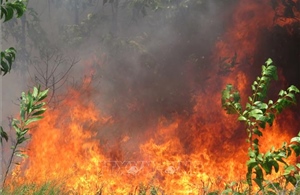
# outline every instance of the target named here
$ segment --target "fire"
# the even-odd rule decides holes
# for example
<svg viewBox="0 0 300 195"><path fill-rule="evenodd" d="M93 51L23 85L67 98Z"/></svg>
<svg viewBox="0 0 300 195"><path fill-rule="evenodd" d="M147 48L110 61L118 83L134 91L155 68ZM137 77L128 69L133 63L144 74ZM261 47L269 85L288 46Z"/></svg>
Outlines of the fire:
<svg viewBox="0 0 300 195"><path fill-rule="evenodd" d="M296 21L292 18L281 21L283 4L276 0L275 11L269 1L240 0L233 11L232 21L224 35L217 42L212 61L218 65L213 67L205 91L200 90L195 93L193 99L194 104L192 114L180 115L175 113L171 116L157 116L157 120L136 137L117 125L118 121L112 116L103 112L91 97L91 77L84 78L83 86L70 89L58 108L53 109L49 108L44 117L31 131L31 139L28 145L28 159L22 168L14 172L12 180L16 183L33 183L42 184L48 181L58 182L63 185L63 190L72 194L93 194L97 193L106 194L121 194L136 193L141 186L149 189L154 186L162 194L202 194L207 187L211 190L219 190L224 188L225 183L232 181L239 181L245 179L247 155L246 133L242 125L238 123L235 116L229 116L221 110L220 95L221 91L227 83L232 83L238 88L242 95L247 94L251 81L247 71L251 69L261 33L261 29L270 29L277 25L285 27ZM261 141L263 151L269 150L272 145L279 146L284 141L288 141L295 131L292 124L297 123L291 112L287 111L284 117L276 121L272 127L268 127L264 132L264 137ZM128 102L124 102L130 112L137 112L143 109L136 98ZM215 75L220 66L227 66L225 72L228 76ZM118 127L119 138L113 137L113 133L104 133L113 131ZM293 16L299 17L299 13L292 5ZM113 144L108 140L116 140ZM220 60L225 57L230 57L225 60Z"/></svg>
<svg viewBox="0 0 300 195"><path fill-rule="evenodd" d="M60 109L48 110L47 114L45 114L45 120L36 127L33 128L31 132L32 136L28 151L28 156L34 156L30 161L24 175L27 181L31 182L42 183L50 180L69 181L65 183L66 189L73 189L79 192L83 192L87 190L92 190L96 191L97 186L91 189L90 182L95 181L99 176L101 172L100 167L100 163L106 159L98 146L97 140L94 139L95 133L87 130L86 128L92 124L97 123L103 124L107 122L108 118L101 117L98 112L94 108L92 103L80 104L78 99L80 92L72 90L68 94L62 105L65 105Z"/></svg>
<svg viewBox="0 0 300 195"><path fill-rule="evenodd" d="M244 0L240 0L234 11L233 18L229 25L229 29L219 40L216 45L217 52L216 53L216 58L223 57L229 57L234 56L235 51L237 54L237 62L243 63L241 60L249 60L248 64L250 63L257 45L257 43L261 29L268 28L272 26L273 15L273 11L268 0L261 1L258 3L254 1Z"/></svg>

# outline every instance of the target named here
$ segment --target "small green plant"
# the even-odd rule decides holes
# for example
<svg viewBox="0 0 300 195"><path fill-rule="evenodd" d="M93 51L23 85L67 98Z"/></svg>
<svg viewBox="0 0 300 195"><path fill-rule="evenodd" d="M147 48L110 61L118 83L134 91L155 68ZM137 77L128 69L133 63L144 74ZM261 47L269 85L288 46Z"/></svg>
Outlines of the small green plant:
<svg viewBox="0 0 300 195"><path fill-rule="evenodd" d="M298 157L300 153L300 132L296 137L292 138L290 144L284 142L281 148L275 149L274 147L265 153L261 153L259 147L260 147L259 138L263 135L262 131L266 126L267 124L272 125L276 115L289 105L296 103L295 95L300 92L298 88L293 85L286 90L281 90L279 93L279 97L276 101L268 100L270 101L265 101L267 90L272 79L277 79L277 70L271 59L268 59L265 65L262 66L262 76L257 78L253 83L252 86L253 95L248 97L248 102L244 109L240 103L240 93L230 84L226 86L222 93L222 105L228 114L238 114L238 120L244 122L246 125L246 129L248 136L247 141L249 144L248 153L249 159L247 162L247 173L246 177L250 195L252 192L253 186L252 181L255 182L263 193L272 194L276 194L274 189L278 187L279 183L272 183L272 185L268 184L265 179L265 175L271 175L273 168L277 173L280 168L279 164L283 164L284 170L282 177L285 179L285 186L289 183L296 185L299 174L298 175L299 164L295 165L289 165L286 161L291 155L293 150Z"/></svg>
<svg viewBox="0 0 300 195"><path fill-rule="evenodd" d="M45 107L44 109L45 103L41 101L47 97L48 90L42 91L38 88L34 87L33 92L28 92L26 95L23 91L20 104L20 119L13 119L11 126L15 129L16 133L16 141L13 143L11 156L10 156L5 174L2 183L2 168L0 166L0 181L1 179L0 188L0 192L1 192L7 178L11 165L12 165L14 156L18 156L25 157L23 151L18 149L18 146L23 143L29 138L25 137L29 129L29 125L33 122L38 120L42 118L42 114L46 111ZM4 23L10 20L16 15L17 19L22 16L26 10L26 1L20 0L11 1L9 0L0 0L1 6L1 19ZM1 52L0 75L4 75L11 71L12 63L13 63L15 59L16 54L16 50L12 47ZM0 125L0 138L1 152L3 152L3 139L8 142L8 136L7 134ZM2 157L2 153L0 160L2 166Z"/></svg>
<svg viewBox="0 0 300 195"><path fill-rule="evenodd" d="M5 182L11 166L13 162L13 157L16 156L22 157L26 157L26 156L22 150L18 149L18 146L25 142L25 141L29 139L30 138L26 137L28 130L29 132L29 127L31 123L39 120L43 118L42 114L46 111L45 104L46 103L42 101L47 97L48 90L41 91L40 87L36 88L37 87L33 87L33 92L28 91L27 95L23 92L21 97L20 108L20 119L13 119L12 122L12 126L15 130L16 134L16 140L12 147L12 152L8 162L8 165L4 176L3 185L5 185ZM3 137L7 142L8 138L8 137L6 133L1 126L1 141Z"/></svg>

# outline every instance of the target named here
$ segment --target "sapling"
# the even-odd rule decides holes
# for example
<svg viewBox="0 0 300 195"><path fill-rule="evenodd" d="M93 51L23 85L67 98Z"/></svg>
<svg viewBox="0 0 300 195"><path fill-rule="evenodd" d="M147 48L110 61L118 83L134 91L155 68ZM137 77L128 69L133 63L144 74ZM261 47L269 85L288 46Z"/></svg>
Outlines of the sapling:
<svg viewBox="0 0 300 195"><path fill-rule="evenodd" d="M18 119L13 118L11 124L14 129L16 133L16 139L14 143L11 148L12 148L12 152L9 158L8 163L4 177L3 186L4 186L11 166L13 163L14 156L26 157L23 151L19 149L19 146L27 140L28 140L27 133L31 124L32 123L39 120L43 118L42 114L46 111L44 99L47 97L48 89L41 91L40 87L34 87L32 92L28 91L27 95L23 92L21 97L20 104L20 118ZM1 126L1 132L4 136L0 135L7 141L8 139L7 134L3 130Z"/></svg>
<svg viewBox="0 0 300 195"><path fill-rule="evenodd" d="M281 90L276 101L269 100L265 101L267 94L267 90L272 79L278 80L277 69L273 64L272 60L268 59L262 67L261 77L257 77L251 86L253 94L249 97L244 109L241 105L239 92L230 84L222 91L222 106L228 114L238 114L238 120L243 122L246 124L247 138L247 142L249 143L246 180L249 187L249 194L251 194L253 189L253 180L259 187L263 193L273 194L274 190L266 184L265 175L271 174L273 169L278 172L280 168L279 163L283 164L284 170L282 176L285 180L285 186L289 183L296 185L297 181L299 164L295 165L289 165L286 161L291 155L293 150L298 157L300 154L300 133L295 137L291 139L290 144L284 142L281 148L275 149L274 147L265 153L261 153L259 139L263 135L262 131L266 126L267 124L272 125L276 115L282 112L283 109L292 104L296 104L296 99L295 95L300 92L296 86L292 85L286 90Z"/></svg>

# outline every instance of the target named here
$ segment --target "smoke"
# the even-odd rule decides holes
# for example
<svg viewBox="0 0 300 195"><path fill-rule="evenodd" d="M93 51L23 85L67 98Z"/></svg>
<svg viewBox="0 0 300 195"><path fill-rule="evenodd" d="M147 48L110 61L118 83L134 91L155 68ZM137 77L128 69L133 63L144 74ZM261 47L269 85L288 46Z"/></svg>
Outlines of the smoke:
<svg viewBox="0 0 300 195"><path fill-rule="evenodd" d="M192 8L185 10L179 9L178 13L175 12L171 19L166 19L166 13L160 13L161 18L154 17L155 24L150 25L146 18L138 18L136 24L132 22L127 29L123 29L125 35L130 34L137 35L125 39L128 51L122 51L113 54L109 53L111 48L103 48L108 51L109 65L98 70L103 77L102 85L104 89L103 93L109 101L112 97L116 101L115 108L112 109L114 115L122 114L122 110L126 113L130 104L138 103L140 107L136 111L137 115L167 116L173 113L191 112L192 106L191 102L193 94L201 88L205 88L205 80L207 76L203 72L209 69L209 60L213 47L213 43L221 32L221 19L215 19L219 17L216 10L210 9L208 5L208 9L201 12L197 12ZM191 83L198 82L196 86L191 87ZM143 116L142 118L146 119L151 117ZM218 21L212 21L213 18Z"/></svg>
<svg viewBox="0 0 300 195"><path fill-rule="evenodd" d="M104 4L99 1L82 1L76 13L73 1L54 1L49 5L47 1L30 0L28 6L37 12L39 19L39 23L46 34L48 45L34 49L30 57L40 58L40 51L52 47L59 48L62 53L79 58L80 62L73 67L66 83L61 90L61 95L67 94L67 88L78 87L84 78L91 78L90 89L82 91L82 100L86 103L92 101L106 115L111 117L114 125L105 126L100 130L95 126L90 129L96 132L101 144L107 144L111 149L111 159L118 160L129 157L125 155L123 151L135 152L139 143L152 134L149 131L164 119L169 122L180 118L183 122L179 124L175 132L186 153L193 153L201 142L210 155L218 151L220 143L224 143L225 157L233 156L239 148L234 146L243 144L246 135L240 132L240 126L235 124L235 119L227 117L221 112L220 95L221 91L228 79L234 83L236 78L243 84L249 84L259 73L261 65L268 57L273 58L275 64L279 66L286 83L276 86L272 93L277 93L278 86L282 87L292 84L299 86L299 67L300 61L299 52L299 25L293 25L294 33L290 34L285 27L277 26L270 28L264 28L258 33L259 38L251 65L241 63L225 74L218 72L220 64L213 58L217 55L216 42L226 42L227 36L223 35L234 28L233 12L237 7L242 8L245 1L220 1L216 0L200 1L175 1L161 10L153 11L148 8L142 9L138 6L130 5L125 6L125 1L120 1L117 15L112 9L112 5L108 3ZM23 66L32 67L25 70L19 70L4 78L5 103L4 116L10 112L17 113L17 109L13 109L10 103L11 99L17 99L21 91L27 90L30 78L28 70L33 71L32 64L28 63ZM244 48L236 48L229 42L227 46L236 50L240 53ZM251 21L253 13L247 12L244 17ZM224 124L221 129L214 127L219 123ZM75 13L79 18L79 23L75 24ZM129 142L122 141L126 136L130 137ZM251 90L244 90L245 97ZM86 3L95 3L91 7ZM206 140L214 140L209 144ZM29 46L33 40L28 40ZM233 50L229 55L235 55ZM37 41L42 37L36 37Z"/></svg>

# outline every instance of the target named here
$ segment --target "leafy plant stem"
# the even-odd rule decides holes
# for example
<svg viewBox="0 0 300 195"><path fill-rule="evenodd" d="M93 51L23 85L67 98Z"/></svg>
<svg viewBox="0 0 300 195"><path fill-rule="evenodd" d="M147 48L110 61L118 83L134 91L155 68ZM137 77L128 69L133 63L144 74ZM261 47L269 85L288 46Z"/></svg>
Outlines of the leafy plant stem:
<svg viewBox="0 0 300 195"><path fill-rule="evenodd" d="M17 142L13 145L15 146L12 146L13 150L12 148L12 153L11 153L7 168L4 176L3 182L3 186L5 186L5 182L6 182L9 171L13 161L14 154L16 153L16 149L18 145Z"/></svg>
<svg viewBox="0 0 300 195"><path fill-rule="evenodd" d="M271 59L268 59L262 67L261 77L257 77L251 86L253 93L248 99L249 99L244 110L240 104L240 96L238 91L234 89L232 85L228 84L222 93L222 105L228 114L238 114L238 120L244 122L246 125L246 129L248 136L247 142L249 142L247 168L248 166L246 177L249 188L249 195L253 193L253 180L257 184L260 189L259 192L275 194L278 192L276 188L279 183L266 183L265 176L271 174L274 168L277 173L279 170L279 164L284 164L284 173L280 176L285 179L286 186L289 182L296 186L298 171L300 165L289 165L286 161L291 155L292 151L295 151L296 157L300 155L300 132L296 137L292 138L288 146L286 142L282 143L282 147L276 150L274 147L265 153L260 152L259 138L263 135L262 131L266 126L266 124L272 125L276 114L280 113L283 109L292 104L296 103L295 95L300 92L298 88L292 85L286 90L281 90L279 93L279 97L274 103L270 99L266 104L264 101L267 95L267 91L271 79L278 79L277 70Z"/></svg>

